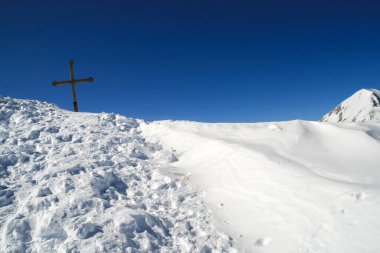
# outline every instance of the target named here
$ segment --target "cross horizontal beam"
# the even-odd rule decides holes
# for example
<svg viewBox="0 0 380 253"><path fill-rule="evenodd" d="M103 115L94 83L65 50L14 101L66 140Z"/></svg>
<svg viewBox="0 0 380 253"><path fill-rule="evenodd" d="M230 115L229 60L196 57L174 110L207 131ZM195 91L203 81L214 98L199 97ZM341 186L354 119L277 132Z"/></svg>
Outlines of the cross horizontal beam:
<svg viewBox="0 0 380 253"><path fill-rule="evenodd" d="M53 86L57 86L61 85L70 84L80 83L87 82L93 82L94 80L94 78L90 77L89 78L73 80L60 81L56 82L58 81L53 81L52 84Z"/></svg>

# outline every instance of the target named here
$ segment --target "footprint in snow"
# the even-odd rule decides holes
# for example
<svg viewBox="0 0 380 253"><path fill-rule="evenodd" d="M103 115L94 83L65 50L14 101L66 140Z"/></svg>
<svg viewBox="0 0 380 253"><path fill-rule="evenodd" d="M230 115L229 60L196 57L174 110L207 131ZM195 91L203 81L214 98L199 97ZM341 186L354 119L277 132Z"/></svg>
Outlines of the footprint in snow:
<svg viewBox="0 0 380 253"><path fill-rule="evenodd" d="M74 175L80 174L81 172L85 173L86 171L87 170L83 167L78 165L75 166L70 168L66 170L66 172L73 176Z"/></svg>
<svg viewBox="0 0 380 253"><path fill-rule="evenodd" d="M67 178L63 181L62 186L62 187L65 193L71 192L70 191L75 189L74 182L72 179L68 178Z"/></svg>
<svg viewBox="0 0 380 253"><path fill-rule="evenodd" d="M79 225L77 229L76 230L76 235L78 239L86 239L91 237L95 235L96 233L103 232L102 228L99 226L95 224L91 223L84 223L80 225Z"/></svg>
<svg viewBox="0 0 380 253"><path fill-rule="evenodd" d="M6 132L0 132L0 143L4 143L9 137L9 134Z"/></svg>
<svg viewBox="0 0 380 253"><path fill-rule="evenodd" d="M358 202L365 199L367 196L364 192L360 191L354 191L356 192L352 192L351 195L351 196L355 197L356 201Z"/></svg>
<svg viewBox="0 0 380 253"><path fill-rule="evenodd" d="M49 127L46 131L50 133L58 133L59 132L59 128L55 127Z"/></svg>
<svg viewBox="0 0 380 253"><path fill-rule="evenodd" d="M270 243L272 239L269 237L262 237L264 238L260 238L257 240L256 241L254 245L258 247L262 247L266 246Z"/></svg>
<svg viewBox="0 0 380 253"><path fill-rule="evenodd" d="M39 138L41 131L42 130L34 130L28 133L28 134L24 140L34 140Z"/></svg>
<svg viewBox="0 0 380 253"><path fill-rule="evenodd" d="M69 135L61 135L56 137L56 140L59 142L69 142L71 141L73 136L72 134L67 134Z"/></svg>
<svg viewBox="0 0 380 253"><path fill-rule="evenodd" d="M45 188L41 188L38 192L37 197L45 197L52 194L51 190L49 190L51 189L47 187Z"/></svg>
<svg viewBox="0 0 380 253"><path fill-rule="evenodd" d="M15 199L14 195L14 191L5 186L1 185L0 186L0 207L6 206L12 204L13 204L14 199Z"/></svg>

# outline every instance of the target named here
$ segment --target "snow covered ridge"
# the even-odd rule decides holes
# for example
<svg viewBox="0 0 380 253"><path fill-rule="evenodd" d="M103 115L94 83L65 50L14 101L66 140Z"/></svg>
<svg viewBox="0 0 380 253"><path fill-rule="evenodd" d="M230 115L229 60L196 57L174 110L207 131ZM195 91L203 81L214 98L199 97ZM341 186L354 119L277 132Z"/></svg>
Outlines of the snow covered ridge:
<svg viewBox="0 0 380 253"><path fill-rule="evenodd" d="M74 113L62 110L53 105L36 101L22 100L0 97L0 252L203 252L284 253L304 252L365 253L380 252L378 236L380 232L380 124L370 122L366 124L299 121L246 124L216 124L180 121L161 121L149 123L112 114Z"/></svg>
<svg viewBox="0 0 380 253"><path fill-rule="evenodd" d="M139 128L143 121L110 114L73 113L60 109L53 105L41 102L0 97L0 252L184 252L235 252L231 238L216 229L214 220L199 191L186 184L185 177L180 172L172 169L171 165L176 159L172 152L163 150L158 144L147 142L141 135Z"/></svg>
<svg viewBox="0 0 380 253"><path fill-rule="evenodd" d="M380 90L372 89L361 89L350 97L345 100L334 109L327 114L322 117L321 121L328 122L367 122L380 123Z"/></svg>

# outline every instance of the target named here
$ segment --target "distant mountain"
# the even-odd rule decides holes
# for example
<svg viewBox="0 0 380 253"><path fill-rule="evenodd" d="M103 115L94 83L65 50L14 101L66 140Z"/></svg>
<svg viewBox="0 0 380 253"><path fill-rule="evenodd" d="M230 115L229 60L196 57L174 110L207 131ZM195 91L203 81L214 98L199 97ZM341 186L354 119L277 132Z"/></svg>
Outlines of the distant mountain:
<svg viewBox="0 0 380 253"><path fill-rule="evenodd" d="M380 90L372 89L361 89L345 100L341 103L334 109L322 117L320 121L325 122L365 122L380 123Z"/></svg>

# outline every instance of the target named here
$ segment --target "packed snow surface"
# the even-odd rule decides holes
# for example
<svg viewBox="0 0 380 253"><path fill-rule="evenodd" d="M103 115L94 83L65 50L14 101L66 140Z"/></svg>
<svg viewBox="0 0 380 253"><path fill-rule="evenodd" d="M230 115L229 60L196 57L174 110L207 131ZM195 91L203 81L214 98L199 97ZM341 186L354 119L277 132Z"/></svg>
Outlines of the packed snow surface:
<svg viewBox="0 0 380 253"><path fill-rule="evenodd" d="M328 122L369 122L380 123L380 90L372 89L361 89L350 97L345 100L334 109L324 116L322 117L321 121Z"/></svg>
<svg viewBox="0 0 380 253"><path fill-rule="evenodd" d="M111 114L71 113L46 103L0 97L0 252L72 252L234 252L231 239L215 227L212 215L204 203L201 192L187 185L182 172L172 168L171 163L176 159L171 152L165 151L158 145L148 142L141 136L139 128L142 121Z"/></svg>
<svg viewBox="0 0 380 253"><path fill-rule="evenodd" d="M174 149L178 160L172 164L178 170L187 174L189 184L195 185L204 190L207 202L222 227L234 240L240 252L295 253L293 252L370 253L380 252L380 124L332 123L297 121L250 124L218 124L177 121L163 121L143 124L141 128L145 137L152 142L159 141L167 150Z"/></svg>

